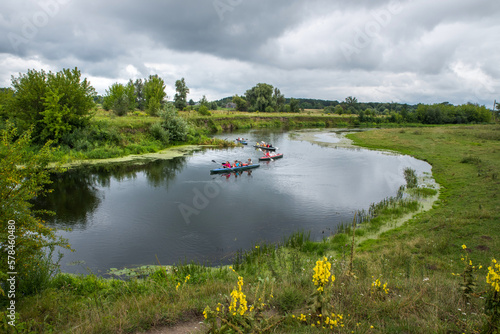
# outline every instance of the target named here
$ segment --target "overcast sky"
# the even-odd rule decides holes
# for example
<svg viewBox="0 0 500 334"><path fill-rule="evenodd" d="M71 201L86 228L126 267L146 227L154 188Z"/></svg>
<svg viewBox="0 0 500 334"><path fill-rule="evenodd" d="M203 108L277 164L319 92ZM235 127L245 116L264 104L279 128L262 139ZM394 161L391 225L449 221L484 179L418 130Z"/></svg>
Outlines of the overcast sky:
<svg viewBox="0 0 500 334"><path fill-rule="evenodd" d="M343 100L350 95L363 102L437 103L447 101L454 104L473 102L492 108L494 99L500 100L500 0L494 0L245 0L109 0L105 1L55 0L1 0L0 5L0 87L11 87L11 78L30 69L58 71L64 68L78 67L101 95L114 82L126 83L130 79L144 78L157 73L167 84L166 93L171 100L175 93L175 81L183 77L191 91L187 98L197 101L205 94L209 100L240 94L261 82L277 86L286 97Z"/></svg>

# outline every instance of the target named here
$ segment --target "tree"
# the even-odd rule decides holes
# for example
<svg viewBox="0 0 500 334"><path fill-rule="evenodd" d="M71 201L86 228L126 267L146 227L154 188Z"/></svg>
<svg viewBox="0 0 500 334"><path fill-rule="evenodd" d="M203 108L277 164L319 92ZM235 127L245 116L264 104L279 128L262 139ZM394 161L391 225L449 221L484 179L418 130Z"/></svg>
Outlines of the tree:
<svg viewBox="0 0 500 334"><path fill-rule="evenodd" d="M358 101L357 98L350 96L349 96L345 98L345 104L347 105L347 109L350 114L355 114L357 110L358 105Z"/></svg>
<svg viewBox="0 0 500 334"><path fill-rule="evenodd" d="M336 113L340 115L342 115L344 112L344 108L339 104L335 106L333 110L334 110L334 113Z"/></svg>
<svg viewBox="0 0 500 334"><path fill-rule="evenodd" d="M69 247L67 241L57 236L55 230L45 226L44 222L40 217L46 211L31 211L32 200L50 191L45 186L50 184L49 172L47 166L51 158L53 150L48 142L35 153L31 148L31 129L18 137L18 132L9 121L6 128L0 132L0 181L0 241L0 251L4 260L0 262L0 278L4 283L8 272L17 272L18 289L15 293L20 295L34 292L41 289L44 281L33 277L39 278L43 268L38 260L45 256L45 248L54 246ZM16 262L7 262L7 255L11 255ZM57 94L51 96L56 100L56 96L61 96ZM48 279L49 274L42 278Z"/></svg>
<svg viewBox="0 0 500 334"><path fill-rule="evenodd" d="M144 86L142 79L137 79L134 83L134 91L136 98L136 106L139 110L144 111L146 107L145 97Z"/></svg>
<svg viewBox="0 0 500 334"><path fill-rule="evenodd" d="M59 104L60 99L65 95L59 94L57 90L53 91L49 90L44 98L43 96L45 110L41 113L43 117L42 121L45 125L40 135L43 140L53 140L57 141L66 133L70 133L72 129L72 126L64 121L64 120L70 112L68 106Z"/></svg>
<svg viewBox="0 0 500 334"><path fill-rule="evenodd" d="M273 101L274 106L275 104L275 111L278 112L283 112L285 109L285 97L280 91L278 88L274 88Z"/></svg>
<svg viewBox="0 0 500 334"><path fill-rule="evenodd" d="M300 102L296 99L292 98L291 97L289 107L290 112L295 113L296 113L300 112L299 103Z"/></svg>
<svg viewBox="0 0 500 334"><path fill-rule="evenodd" d="M262 111L260 112L266 111L266 108L273 107L273 86L268 84L263 83L259 83L254 87L246 91L245 96L249 106L248 110L253 112L254 111Z"/></svg>
<svg viewBox="0 0 500 334"><path fill-rule="evenodd" d="M128 110L133 112L135 109L137 105L137 97L135 91L135 86L134 82L130 79L126 86L126 90L125 88L127 98L128 100Z"/></svg>
<svg viewBox="0 0 500 334"><path fill-rule="evenodd" d="M168 97L165 91L166 86L162 78L157 75L150 75L148 80L145 81L144 86L144 93L145 97L146 111L151 115L157 115L160 111L165 102L164 100Z"/></svg>
<svg viewBox="0 0 500 334"><path fill-rule="evenodd" d="M202 106L206 106L208 109L208 105L209 103L205 95L203 95L199 102L200 105Z"/></svg>
<svg viewBox="0 0 500 334"><path fill-rule="evenodd" d="M190 91L188 87L186 85L185 80L183 77L181 80L177 80L175 84L176 88L176 93L174 97L174 103L175 107L179 110L183 110L187 105L187 95Z"/></svg>
<svg viewBox="0 0 500 334"><path fill-rule="evenodd" d="M41 143L48 139L55 139L55 133L49 135L45 129L47 125L47 113L43 113L48 106L54 107L52 99L55 93L58 97L57 102L59 111L66 110L59 121L68 124L63 127L69 131L87 126L92 116L91 112L95 105L94 99L96 95L95 90L86 79L82 80L80 71L76 68L72 70L66 69L56 73L32 70L25 74L20 74L18 78L12 77L12 85L14 89L14 95L9 104L10 117L15 123L20 131L25 131L33 126L32 136L34 141ZM50 99L53 104L46 104ZM62 129L59 125L54 127ZM57 121L57 117L52 119ZM40 135L44 132L44 136Z"/></svg>
<svg viewBox="0 0 500 334"><path fill-rule="evenodd" d="M247 102L244 98L237 95L234 95L232 99L232 102L236 104L236 110L241 111L246 111L247 109Z"/></svg>
<svg viewBox="0 0 500 334"><path fill-rule="evenodd" d="M0 121L5 121L8 117L8 105L10 104L13 97L14 93L13 89L9 88L0 88Z"/></svg>
<svg viewBox="0 0 500 334"><path fill-rule="evenodd" d="M116 83L112 84L106 92L103 101L103 108L106 110L111 110L119 116L123 116L129 111L134 111L136 102L135 88L134 84L130 81L126 86L120 83Z"/></svg>

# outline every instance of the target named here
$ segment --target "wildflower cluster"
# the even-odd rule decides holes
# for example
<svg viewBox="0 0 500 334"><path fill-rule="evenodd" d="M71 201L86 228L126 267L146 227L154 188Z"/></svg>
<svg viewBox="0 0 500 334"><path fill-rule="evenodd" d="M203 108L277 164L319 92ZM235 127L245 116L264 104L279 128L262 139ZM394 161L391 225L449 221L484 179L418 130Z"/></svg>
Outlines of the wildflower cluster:
<svg viewBox="0 0 500 334"><path fill-rule="evenodd" d="M269 307L265 297L268 293L270 298L273 298L273 289L266 289L266 284L260 291L260 283L256 286L254 298L255 303L252 305L248 305L247 298L243 291L244 285L244 278L238 275L238 282L236 287L232 290L229 305L225 306L219 302L213 311L208 305L203 313L206 322L210 327L210 333L219 333L236 332L240 333L247 332L251 330L260 329L265 332L280 323L284 319L275 317L265 318L262 313ZM231 266L230 268L233 272L237 273Z"/></svg>
<svg viewBox="0 0 500 334"><path fill-rule="evenodd" d="M242 317L248 309L247 304L246 295L242 292L243 282L243 277L239 276L238 279L238 289L235 288L231 293L231 302L229 307L229 311L233 313L235 316L238 312Z"/></svg>
<svg viewBox="0 0 500 334"><path fill-rule="evenodd" d="M500 264L498 263L497 263L496 259L492 259L492 266L488 267L488 273L486 277L486 282L492 287L494 291L500 293Z"/></svg>
<svg viewBox="0 0 500 334"><path fill-rule="evenodd" d="M474 274L477 270L481 269L483 267L480 265L473 265L472 260L468 256L467 246L464 244L460 247L462 247L462 251L461 260L464 265L464 270L461 274L451 273L455 276L459 276L464 279L459 283L461 291L462 291L462 295L465 301L469 301L471 296L473 293L477 285L476 280Z"/></svg>
<svg viewBox="0 0 500 334"><path fill-rule="evenodd" d="M316 286L318 286L317 291L321 293L324 291L324 287L329 283L331 277L332 284L335 280L335 276L331 274L331 264L325 256L323 259L318 260L313 270L314 272L313 277L313 281Z"/></svg>
<svg viewBox="0 0 500 334"><path fill-rule="evenodd" d="M372 295L373 294L378 293L383 294L387 294L389 293L389 289L387 287L387 283L386 281L383 285L379 278L372 282L370 290ZM373 275L372 278L374 278Z"/></svg>
<svg viewBox="0 0 500 334"><path fill-rule="evenodd" d="M184 280L184 284L186 284L189 280L192 277L189 275L187 275ZM181 287L182 283L180 282L178 282L176 286L176 290L177 290Z"/></svg>
<svg viewBox="0 0 500 334"><path fill-rule="evenodd" d="M483 332L494 333L500 329L500 265L494 258L492 261L492 265L488 267L488 272L486 276L486 281L490 288L486 295L485 306L485 312L489 317L487 325L487 329Z"/></svg>
<svg viewBox="0 0 500 334"><path fill-rule="evenodd" d="M296 317L293 315L291 317L305 324L310 324L311 327L315 327L325 329L332 329L342 327L344 327L343 318L343 314L335 314L333 311L324 315L323 314L315 315L307 314L309 315L300 314L300 317Z"/></svg>

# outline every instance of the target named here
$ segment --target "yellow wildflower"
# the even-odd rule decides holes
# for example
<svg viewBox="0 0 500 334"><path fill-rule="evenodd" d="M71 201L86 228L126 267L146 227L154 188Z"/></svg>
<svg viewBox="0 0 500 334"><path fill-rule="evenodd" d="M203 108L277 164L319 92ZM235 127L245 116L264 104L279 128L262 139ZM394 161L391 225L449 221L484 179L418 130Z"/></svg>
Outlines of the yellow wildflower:
<svg viewBox="0 0 500 334"><path fill-rule="evenodd" d="M335 281L335 276L331 274L331 264L325 256L323 259L317 261L315 266L313 270L314 272L313 276L313 280L314 284L319 286L317 290L321 292L323 291L323 287L327 285L331 278L331 282Z"/></svg>

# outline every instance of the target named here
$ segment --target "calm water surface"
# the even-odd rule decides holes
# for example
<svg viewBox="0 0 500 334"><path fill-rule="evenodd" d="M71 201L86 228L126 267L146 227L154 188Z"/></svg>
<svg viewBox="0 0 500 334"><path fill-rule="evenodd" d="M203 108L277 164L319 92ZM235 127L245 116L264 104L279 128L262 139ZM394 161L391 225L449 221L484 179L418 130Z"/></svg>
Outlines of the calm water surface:
<svg viewBox="0 0 500 334"><path fill-rule="evenodd" d="M56 212L55 217L48 220L52 227L73 229L58 233L68 239L75 252L66 252L61 264L64 272L85 273L89 270L100 275L110 268L129 267L157 263L156 255L163 266L190 260L215 265L229 263L236 250L250 248L260 241L277 242L294 232L301 230L310 231L312 238L318 240L334 231L338 223L351 221L355 211L368 208L370 204L396 194L399 187L405 183L403 171L407 166L415 169L418 175L431 172L430 164L409 157L361 149L336 148L332 146L340 140L329 131L306 134L319 143L301 139L304 134L250 132L233 135L248 138L251 144L260 139L270 142L285 154L283 159L262 163L259 168L241 174L211 175L208 170L220 167L222 161L246 160L251 157L256 163L262 153L249 145L242 148L197 151L191 155L166 161L155 161L140 165L130 163L77 169L58 176L52 186L55 190L51 196L36 205Z"/></svg>

